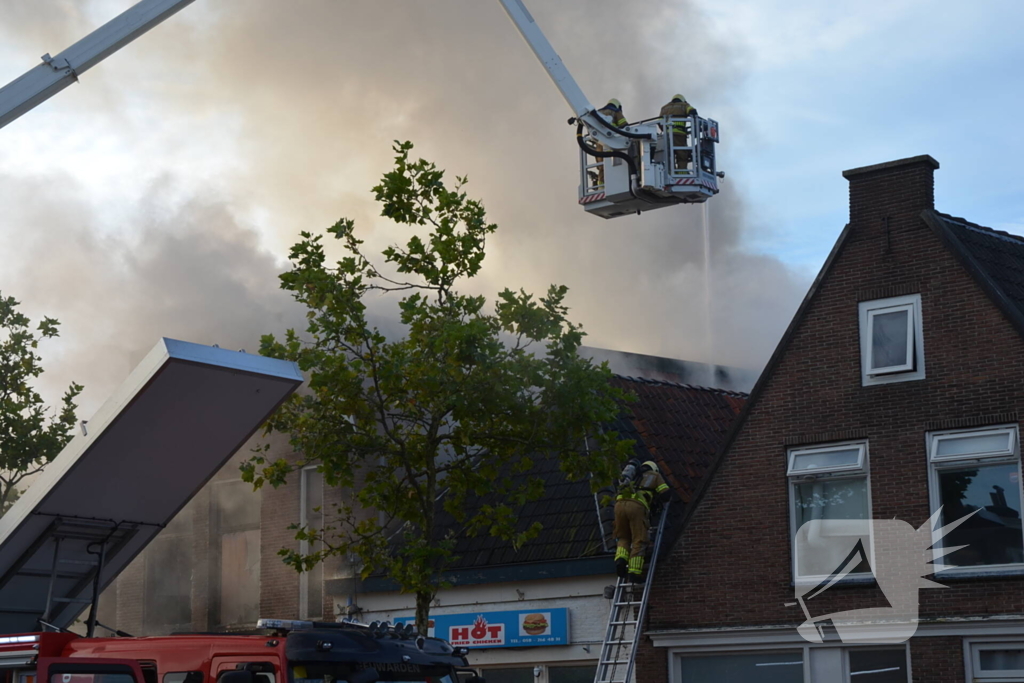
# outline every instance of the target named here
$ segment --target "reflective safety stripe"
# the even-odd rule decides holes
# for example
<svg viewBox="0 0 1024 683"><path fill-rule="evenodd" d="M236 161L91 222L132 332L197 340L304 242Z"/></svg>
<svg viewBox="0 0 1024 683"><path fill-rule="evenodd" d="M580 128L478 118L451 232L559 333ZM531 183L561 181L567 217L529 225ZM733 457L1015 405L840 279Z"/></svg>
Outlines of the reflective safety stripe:
<svg viewBox="0 0 1024 683"><path fill-rule="evenodd" d="M651 499L653 498L654 493L646 489L642 489L634 493L621 493L617 495L616 500L634 500L641 503L646 507L649 508Z"/></svg>
<svg viewBox="0 0 1024 683"><path fill-rule="evenodd" d="M643 561L644 561L642 556L636 556L629 559L628 570L629 574L634 574L638 575L642 573L643 565Z"/></svg>
<svg viewBox="0 0 1024 683"><path fill-rule="evenodd" d="M623 547L617 547L615 555L615 560L617 561L621 559L628 559L629 555L628 549Z"/></svg>
<svg viewBox="0 0 1024 683"><path fill-rule="evenodd" d="M667 490L668 490L669 486L667 484L663 483L657 487L656 492L660 493L661 492Z"/></svg>

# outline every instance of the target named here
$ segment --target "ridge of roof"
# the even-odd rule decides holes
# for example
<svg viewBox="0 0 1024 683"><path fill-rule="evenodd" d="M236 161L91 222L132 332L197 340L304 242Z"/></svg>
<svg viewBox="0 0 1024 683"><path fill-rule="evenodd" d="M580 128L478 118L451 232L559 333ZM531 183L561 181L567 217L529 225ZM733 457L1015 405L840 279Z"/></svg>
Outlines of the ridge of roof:
<svg viewBox="0 0 1024 683"><path fill-rule="evenodd" d="M976 232L1007 241L1012 243L1024 245L1024 237L1010 233L974 223L963 218L954 216L937 211L934 211L935 214L948 222L956 224L962 227Z"/></svg>
<svg viewBox="0 0 1024 683"><path fill-rule="evenodd" d="M716 387L710 387L676 382L668 380L654 379L616 374L613 373L613 378L645 384L660 385L719 394L737 398L747 398L749 395L745 393Z"/></svg>

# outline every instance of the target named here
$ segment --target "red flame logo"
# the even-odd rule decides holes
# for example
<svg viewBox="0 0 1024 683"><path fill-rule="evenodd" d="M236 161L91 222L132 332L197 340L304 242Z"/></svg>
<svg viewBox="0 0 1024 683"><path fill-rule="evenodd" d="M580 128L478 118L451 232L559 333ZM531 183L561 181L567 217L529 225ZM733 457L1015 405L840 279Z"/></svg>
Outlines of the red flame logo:
<svg viewBox="0 0 1024 683"><path fill-rule="evenodd" d="M485 638L487 634L487 629L488 621L481 615L479 615L474 622L473 628L471 631L471 637L477 640Z"/></svg>

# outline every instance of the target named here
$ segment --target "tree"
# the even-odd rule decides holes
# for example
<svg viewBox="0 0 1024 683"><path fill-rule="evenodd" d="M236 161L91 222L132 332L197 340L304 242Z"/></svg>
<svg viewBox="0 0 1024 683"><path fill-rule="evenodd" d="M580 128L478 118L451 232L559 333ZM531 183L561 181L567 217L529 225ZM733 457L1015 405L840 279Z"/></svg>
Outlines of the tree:
<svg viewBox="0 0 1024 683"><path fill-rule="evenodd" d="M430 602L445 583L441 574L452 562L458 534L496 536L519 546L534 537L541 528L517 523L516 509L543 494L543 481L529 475L535 453L557 456L562 470L573 481L588 477L595 492L612 481L631 444L598 427L616 417L624 394L609 385L610 371L577 354L584 332L567 318L566 286L552 286L542 298L506 288L489 311L485 297L463 294L456 288L479 273L485 256L485 241L498 227L487 221L483 205L464 194L464 176L448 188L443 172L425 160L410 161L411 143L395 143L395 166L373 190L384 215L413 232L404 245L384 248L382 268L365 257L352 220L342 219L326 231L342 244L345 255L333 265L328 262L323 236L304 232L290 253L292 268L280 276L282 287L308 308L307 340L289 329L283 340L263 336L261 354L297 361L308 377L308 390L295 395L268 423L266 432L283 431L302 458L301 464L269 459L265 449L243 466L243 477L258 486L283 484L290 472L315 462L328 485L350 490L352 503L337 506L331 523L321 529L298 528L296 537L317 550L307 554L282 549L284 561L303 572L330 555L357 555L364 575L381 570L416 597L416 617L419 633L426 633ZM367 299L382 295L396 301L405 337L391 340L367 320ZM440 506L458 521L458 529L438 529L437 516Z"/></svg>
<svg viewBox="0 0 1024 683"><path fill-rule="evenodd" d="M6 512L20 495L19 485L28 477L39 472L58 454L71 438L76 421L76 399L83 387L73 382L64 394L59 409L48 408L31 383L43 373L42 359L37 353L39 341L58 336L58 321L45 316L33 331L30 319L18 311L19 302L13 298L0 296L0 515Z"/></svg>

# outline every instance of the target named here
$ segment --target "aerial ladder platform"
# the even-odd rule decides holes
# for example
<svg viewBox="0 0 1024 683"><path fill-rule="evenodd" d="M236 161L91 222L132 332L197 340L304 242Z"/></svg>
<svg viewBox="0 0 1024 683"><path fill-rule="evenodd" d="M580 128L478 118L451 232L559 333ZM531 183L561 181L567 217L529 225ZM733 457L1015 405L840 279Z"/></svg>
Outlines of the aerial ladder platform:
<svg viewBox="0 0 1024 683"><path fill-rule="evenodd" d="M589 213L608 219L681 204L702 203L719 192L718 179L724 175L716 170L715 146L719 140L718 122L698 117L656 117L619 127L601 115L584 94L521 0L498 0L572 109L570 124L576 126L580 158L579 204ZM75 82L86 71L188 5L195 0L142 0L57 55L44 54L38 65L0 89L0 129ZM666 83L666 94L678 86Z"/></svg>
<svg viewBox="0 0 1024 683"><path fill-rule="evenodd" d="M652 538L650 560L647 571L647 580L641 584L632 583L628 578L618 578L613 592L605 636L601 648L596 669L594 683L632 683L636 658L648 605L649 598L665 528L670 503L666 502L662 507Z"/></svg>

